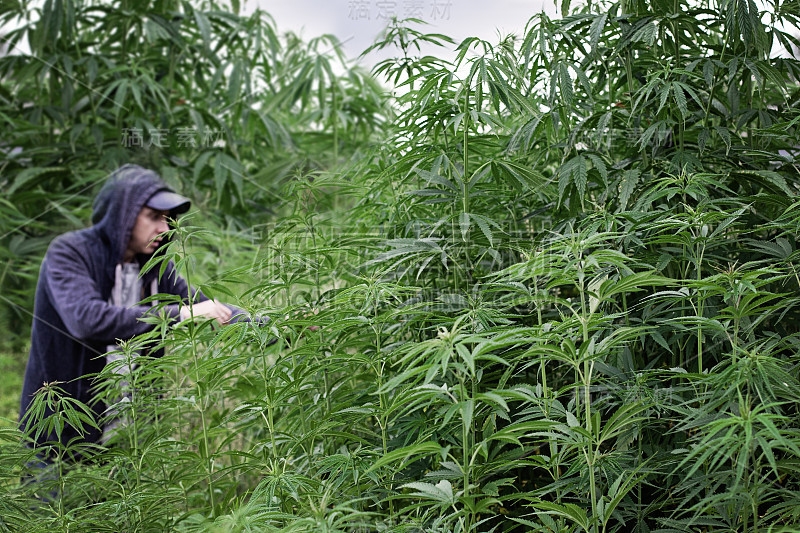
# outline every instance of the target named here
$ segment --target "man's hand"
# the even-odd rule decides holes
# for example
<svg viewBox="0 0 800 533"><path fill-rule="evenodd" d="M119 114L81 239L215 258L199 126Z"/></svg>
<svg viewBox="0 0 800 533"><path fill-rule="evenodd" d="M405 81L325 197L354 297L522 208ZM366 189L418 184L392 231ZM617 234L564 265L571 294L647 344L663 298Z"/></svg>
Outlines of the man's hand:
<svg viewBox="0 0 800 533"><path fill-rule="evenodd" d="M219 325L224 325L230 320L232 313L228 307L216 300L208 300L192 305L191 312L188 306L181 307L180 314L181 321L189 319L192 315L196 318L201 317L211 319L215 319Z"/></svg>

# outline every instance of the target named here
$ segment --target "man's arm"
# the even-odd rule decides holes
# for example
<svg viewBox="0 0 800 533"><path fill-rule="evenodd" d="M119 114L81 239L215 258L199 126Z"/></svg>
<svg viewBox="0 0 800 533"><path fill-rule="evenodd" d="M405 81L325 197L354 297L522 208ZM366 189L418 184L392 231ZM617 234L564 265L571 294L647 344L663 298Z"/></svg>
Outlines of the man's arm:
<svg viewBox="0 0 800 533"><path fill-rule="evenodd" d="M207 300L191 305L185 305L180 308L180 320L187 320L193 317L201 317L209 319L214 319L221 325L225 325L230 321L233 314L232 310L227 306L215 300Z"/></svg>
<svg viewBox="0 0 800 533"><path fill-rule="evenodd" d="M111 305L101 295L98 284L90 275L90 267L82 252L65 239L55 239L48 250L43 268L47 290L54 306L70 334L79 339L87 341L112 344L118 339L126 339L149 330L154 326L139 320L154 311L151 306L135 306L128 308ZM176 321L180 316L180 305L174 304L162 307L169 316Z"/></svg>
<svg viewBox="0 0 800 533"><path fill-rule="evenodd" d="M188 301L189 288L185 279L177 274L174 267L174 263L170 262L165 270L163 278L164 282L163 291L172 294L179 295L187 303L180 307L180 320L186 320L193 316L203 318L214 319L221 325L243 321L251 321L246 312L233 306L228 305L215 300L211 300L201 291L192 289L193 303Z"/></svg>

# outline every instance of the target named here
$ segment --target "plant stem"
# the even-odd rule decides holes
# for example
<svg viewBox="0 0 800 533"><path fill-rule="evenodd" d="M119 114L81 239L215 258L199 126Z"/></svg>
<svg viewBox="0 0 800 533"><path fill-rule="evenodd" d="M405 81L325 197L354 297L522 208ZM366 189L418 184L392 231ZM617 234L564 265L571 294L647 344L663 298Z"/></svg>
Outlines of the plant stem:
<svg viewBox="0 0 800 533"><path fill-rule="evenodd" d="M197 405L199 413L201 417L201 423L203 442L203 446L200 455L202 462L207 474L208 492L211 509L212 517L216 517L217 511L215 503L213 476L213 459L209 456L210 446L205 416L205 398L203 398L203 390L199 382L200 376L198 348L197 345L197 330L194 319L195 317L193 309L194 297L192 293L191 274L190 269L187 267L184 272L187 284L190 319L189 328L189 333L191 341L191 351L195 372L195 381L197 396ZM181 238L180 242L182 256L187 258L186 243L186 239L184 235L179 233Z"/></svg>

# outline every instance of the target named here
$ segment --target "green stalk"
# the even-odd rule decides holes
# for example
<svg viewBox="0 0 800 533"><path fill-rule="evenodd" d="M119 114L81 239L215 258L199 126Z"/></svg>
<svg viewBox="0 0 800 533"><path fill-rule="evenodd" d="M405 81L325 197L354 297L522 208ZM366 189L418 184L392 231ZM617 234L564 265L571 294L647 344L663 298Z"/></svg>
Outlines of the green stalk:
<svg viewBox="0 0 800 533"><path fill-rule="evenodd" d="M469 197L470 191L468 186L469 182L468 163L469 165L469 129L470 125L469 118L469 79L467 79L464 100L464 115L462 140L463 146L462 162L463 166L461 180L461 214L468 214L470 209ZM470 245L469 243L470 235L468 230L466 241L464 247L464 262L465 268L463 289L466 294L469 290L469 285L473 268L470 253Z"/></svg>
<svg viewBox="0 0 800 533"><path fill-rule="evenodd" d="M388 455L388 404L385 392L380 392L384 383L384 378L385 362L381 360L381 352L382 348L381 337L381 329L377 327L378 321L378 314L377 295L376 299L373 303L373 330L375 334L376 357L379 364L375 368L377 376L377 385L380 413L378 420L381 432L381 440L383 456ZM395 516L394 501L390 498L388 499L389 511L389 523L394 525ZM389 480L387 490L391 492L393 484L394 473Z"/></svg>
<svg viewBox="0 0 800 533"><path fill-rule="evenodd" d="M274 434L274 396L270 394L269 401L267 408L267 416L265 417L262 410L261 415L267 425L270 436L270 441L272 449L272 456L277 459L275 435Z"/></svg>
<svg viewBox="0 0 800 533"><path fill-rule="evenodd" d="M133 429L133 433L131 437L133 450L133 457L139 457L138 444L139 436L138 427L138 418L135 407L139 397L136 394L136 388L133 382L134 371L133 364L133 355L131 351L131 347L126 344L125 347L126 357L128 364L129 385L131 393L131 413ZM141 469L140 467L136 469L137 488L141 483Z"/></svg>
<svg viewBox="0 0 800 533"><path fill-rule="evenodd" d="M596 457L592 436L593 434L590 391L593 368L593 361L583 360L582 380L578 381L583 383L585 428L590 437L584 454L589 470L590 493L592 512L592 518L596 523L600 519L598 509L596 479L594 468ZM581 310L582 346L589 342L588 323L589 319L585 291L585 275L581 267L578 274ZM580 409L577 400L575 409Z"/></svg>
<svg viewBox="0 0 800 533"><path fill-rule="evenodd" d="M758 533L759 525L758 523L759 519L758 509L759 501L759 489L760 485L757 482L757 473L754 468L750 476L753 480L747 485L755 485L753 489L754 493L752 500L751 509L753 517L753 531Z"/></svg>
<svg viewBox="0 0 800 533"><path fill-rule="evenodd" d="M288 309L289 308L291 301L289 278L283 261L279 261L280 267L280 276L282 283L285 296L285 303ZM302 391L298 391L297 399L301 412L305 411ZM301 416L300 418L304 438L308 433L308 429L306 423L305 417ZM291 356L293 375L297 375L297 357ZM313 449L313 436L311 444L307 451Z"/></svg>
<svg viewBox="0 0 800 533"><path fill-rule="evenodd" d="M750 444L740 455L744 462L744 472L749 472L750 466L750 457L752 452L751 450L753 446ZM744 504L743 509L743 531L748 532L748 525L750 517L748 506ZM751 416L750 405L749 392L748 390L745 409L740 409L740 416L743 416L743 412L746 408L747 416ZM752 473L748 473L744 479L744 492L746 493L750 485L748 481ZM755 523L752 531L756 532ZM754 521L757 514L756 511L754 514ZM751 505L755 504L754 500Z"/></svg>
<svg viewBox="0 0 800 533"><path fill-rule="evenodd" d="M540 366L541 380L543 392L547 397L547 384L546 365L546 361L543 354L540 357ZM535 302L537 314L537 324L541 327L543 323L543 318L542 313L541 306L539 302ZM538 281L537 276L534 276L533 281L533 286L538 296Z"/></svg>
<svg viewBox="0 0 800 533"><path fill-rule="evenodd" d="M333 143L334 169L338 166L339 155L338 144L338 122L336 119L337 100L336 83L333 79L331 88L332 94L332 106L331 119L333 134Z"/></svg>
<svg viewBox="0 0 800 533"><path fill-rule="evenodd" d="M673 35L674 41L674 45L675 63L677 68L681 68L680 55L680 45L678 31L678 21L673 19L672 24ZM673 0L673 14L677 15L680 11L679 0Z"/></svg>
<svg viewBox="0 0 800 533"><path fill-rule="evenodd" d="M469 119L469 115L468 111L469 105L469 80L467 80L464 101L463 141L463 176L465 180L464 185L466 191L466 177L468 174L468 163L469 159L468 152L468 141ZM468 201L466 193L462 199L464 212L468 212Z"/></svg>
<svg viewBox="0 0 800 533"><path fill-rule="evenodd" d="M703 300L700 295L699 290L699 282L701 281L702 277L701 267L705 250L705 246L701 246L699 254L697 258L695 269L696 271L696 280L698 283L697 310L697 315L702 318L703 314ZM703 334L702 325L697 325L697 346L698 368L698 373L702 375L703 367Z"/></svg>
<svg viewBox="0 0 800 533"><path fill-rule="evenodd" d="M0 275L0 291L3 287L4 281L7 273L9 269L13 264L15 260L9 260L6 264L4 269L3 270L2 275ZM800 281L798 281L799 286L800 285Z"/></svg>
<svg viewBox="0 0 800 533"><path fill-rule="evenodd" d="M462 469L463 497L465 502L469 496L470 477L469 473L469 469L470 460L469 456L471 428L472 424L468 425L462 413ZM460 399L462 403L466 403L466 393L464 383L464 377L459 372L459 383ZM472 517L471 513L467 513L464 531L470 531L472 521Z"/></svg>
<svg viewBox="0 0 800 533"><path fill-rule="evenodd" d="M596 478L594 466L597 458L597 453L594 447L593 438L594 430L593 432L590 399L591 376L593 369L593 364L588 361L584 361L584 404L586 420L585 427L590 436L585 454L589 468L590 493L592 509L592 517L596 524L600 519L598 508Z"/></svg>
<svg viewBox="0 0 800 533"><path fill-rule="evenodd" d="M580 298L581 314L580 319L581 325L582 341L585 343L588 339L588 327L586 315L585 289L584 282L584 273L582 267L579 266L579 269L577 273L578 283L578 289ZM582 383L582 378L580 374L579 364L576 360L575 367L575 384ZM575 396L576 404L576 414L580 414L580 392L576 390ZM582 257L582 252L578 254L578 264L580 264Z"/></svg>
<svg viewBox="0 0 800 533"><path fill-rule="evenodd" d="M642 523L643 519L642 511L643 507L642 488L642 484L640 481L637 485L637 512L638 522ZM642 442L643 438L642 431L642 422L637 423L638 428L637 449L637 462L641 464L642 456L643 458Z"/></svg>
<svg viewBox="0 0 800 533"><path fill-rule="evenodd" d="M677 366L680 368L684 368L685 353L686 349L683 343L679 343L680 348L678 351L678 358L679 358ZM685 261L684 267L679 269L680 272L682 269L682 279L689 279L688 276L690 265L688 261ZM685 243L682 243L681 246L682 253L681 254L681 258L687 258L687 247ZM686 316L686 312L683 308L680 311L682 318Z"/></svg>
<svg viewBox="0 0 800 533"><path fill-rule="evenodd" d="M327 365L323 365L323 377L325 394L326 410L328 415L332 412L331 397L332 392ZM313 216L308 218L307 226L306 226L311 235L312 245L312 250L317 250L317 244L316 233ZM318 264L314 271L314 278L316 294L317 296L321 293L320 269ZM313 206L305 206L308 211L313 213ZM322 340L320 337L320 343Z"/></svg>
<svg viewBox="0 0 800 533"><path fill-rule="evenodd" d="M195 375L198 403L198 408L201 419L201 425L203 437L203 450L200 455L207 473L208 490L209 500L211 505L212 517L216 517L217 513L215 502L213 482L213 462L208 455L210 449L209 440L205 417L205 400L202 396L202 388L199 383L199 363L196 333L195 316L193 310L194 299L192 293L191 275L189 267L185 269L185 274L188 292L190 320L189 331L191 342L191 352L195 370ZM181 250L183 257L187 257L185 238L181 238Z"/></svg>
<svg viewBox="0 0 800 533"><path fill-rule="evenodd" d="M57 455L58 475L58 509L60 521L62 524L66 513L64 503L64 495L65 489L63 464L64 456L64 450L60 448Z"/></svg>

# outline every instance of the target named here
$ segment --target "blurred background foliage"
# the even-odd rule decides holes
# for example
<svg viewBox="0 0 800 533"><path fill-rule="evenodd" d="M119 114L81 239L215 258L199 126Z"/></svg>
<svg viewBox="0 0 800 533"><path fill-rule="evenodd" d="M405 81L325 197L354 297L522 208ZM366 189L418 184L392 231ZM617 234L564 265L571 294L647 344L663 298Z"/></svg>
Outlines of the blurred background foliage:
<svg viewBox="0 0 800 533"><path fill-rule="evenodd" d="M3 323L12 331L23 331L30 320L28 313L38 264L51 237L86 224L94 194L110 171L130 161L158 170L167 182L193 199L195 207L230 231L242 231L269 220L283 202L278 191L285 180L336 167L368 150L391 112L376 81L369 74L345 61L333 36L323 36L304 43L294 34L279 34L273 20L262 10L248 16L237 15L238 6L213 2L157 1L89 2L77 0L47 0L31 8L24 2L3 2L0 25L12 29L3 36L6 53L0 60L0 119L5 132L0 147L3 198L0 244L4 267L0 282Z"/></svg>

